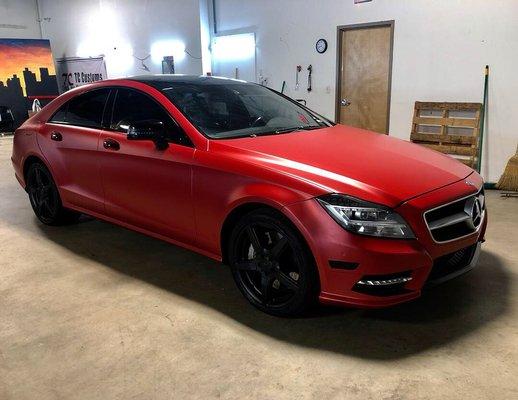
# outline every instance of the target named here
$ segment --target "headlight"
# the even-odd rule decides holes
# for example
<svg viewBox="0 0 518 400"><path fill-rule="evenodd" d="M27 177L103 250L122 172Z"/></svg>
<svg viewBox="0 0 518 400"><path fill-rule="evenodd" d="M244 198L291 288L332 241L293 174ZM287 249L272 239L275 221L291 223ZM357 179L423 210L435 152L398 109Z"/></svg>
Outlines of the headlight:
<svg viewBox="0 0 518 400"><path fill-rule="evenodd" d="M330 194L316 198L320 203L331 216L337 222L348 231L359 234L379 237L400 238L415 238L411 229L400 215L388 208L384 206L368 202L348 196L339 194Z"/></svg>

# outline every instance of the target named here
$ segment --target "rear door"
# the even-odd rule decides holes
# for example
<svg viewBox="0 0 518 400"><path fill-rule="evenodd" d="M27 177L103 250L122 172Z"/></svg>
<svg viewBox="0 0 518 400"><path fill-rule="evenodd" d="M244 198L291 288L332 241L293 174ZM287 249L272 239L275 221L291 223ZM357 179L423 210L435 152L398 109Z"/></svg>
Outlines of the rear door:
<svg viewBox="0 0 518 400"><path fill-rule="evenodd" d="M38 143L51 168L55 180L60 189L61 196L65 206L69 204L87 210L99 213L104 213L104 204L102 188L99 172L98 144L103 124L105 110L111 90L106 88L100 88L81 94L65 103L50 119L43 127L38 138Z"/></svg>
<svg viewBox="0 0 518 400"><path fill-rule="evenodd" d="M194 222L191 189L192 162L195 149L191 142L178 125L158 102L148 95L140 91L127 88L118 88L114 102L110 129L102 133L99 147L101 156L101 174L105 197L106 214L118 220L188 244L194 241ZM127 140L127 129L133 123L148 120L160 120L167 128L168 149L159 150L151 140Z"/></svg>

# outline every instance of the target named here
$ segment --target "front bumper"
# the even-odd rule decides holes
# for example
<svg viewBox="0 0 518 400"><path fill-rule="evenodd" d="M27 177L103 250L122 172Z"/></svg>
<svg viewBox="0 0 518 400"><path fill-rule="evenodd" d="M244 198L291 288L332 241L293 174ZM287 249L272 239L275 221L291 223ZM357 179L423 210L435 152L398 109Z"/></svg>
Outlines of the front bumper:
<svg viewBox="0 0 518 400"><path fill-rule="evenodd" d="M397 210L411 226L418 239L406 240L385 239L356 235L346 231L334 221L320 205L313 199L287 206L286 211L298 225L312 251L318 268L321 286L320 301L324 303L350 305L361 307L387 307L419 297L424 287L432 286L467 272L476 266L487 223L487 211L478 231L464 238L446 243L438 243L434 241L423 220L423 212L433 207L472 193L475 188L469 187L463 181L445 187L411 200L399 206ZM385 290L390 285L381 286L392 279L400 279L401 283L392 286L391 290ZM358 285L359 281L370 281L369 285ZM372 282L378 282L379 287L375 288Z"/></svg>

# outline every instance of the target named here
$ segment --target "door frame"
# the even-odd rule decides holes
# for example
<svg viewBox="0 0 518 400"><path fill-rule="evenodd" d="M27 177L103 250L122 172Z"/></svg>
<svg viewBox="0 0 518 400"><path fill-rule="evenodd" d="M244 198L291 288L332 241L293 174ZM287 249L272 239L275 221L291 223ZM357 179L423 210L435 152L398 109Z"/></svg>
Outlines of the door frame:
<svg viewBox="0 0 518 400"><path fill-rule="evenodd" d="M337 46L336 51L337 55L336 62L336 80L335 103L335 122L339 124L340 118L340 103L342 78L340 69L342 64L342 32L349 30L366 29L374 27L390 27L390 40L389 63L388 89L387 122L387 135L389 134L390 122L391 91L392 81L393 48L394 44L394 30L395 20L384 21L365 23L337 26Z"/></svg>

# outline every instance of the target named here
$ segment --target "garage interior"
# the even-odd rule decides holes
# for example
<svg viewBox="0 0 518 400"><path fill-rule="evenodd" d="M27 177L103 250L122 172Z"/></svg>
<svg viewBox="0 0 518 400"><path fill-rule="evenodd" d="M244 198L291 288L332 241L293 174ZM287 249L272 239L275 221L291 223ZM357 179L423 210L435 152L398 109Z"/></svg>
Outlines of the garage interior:
<svg viewBox="0 0 518 400"><path fill-rule="evenodd" d="M11 164L12 129L3 129L0 145L0 399L159 399L255 398L260 399L513 399L518 397L518 330L517 249L518 215L516 154L518 141L518 80L515 73L518 57L518 5L517 1L445 0L330 0L323 2L307 0L125 0L0 0L0 106L12 107L2 96L14 82L1 39L49 40L59 92L83 83L63 74L62 65L80 59L101 60L103 79L162 73L223 76L260 83L297 100L330 119L418 143L452 155L478 171L484 177L489 221L478 266L467 275L424 292L421 298L406 304L377 310L322 306L301 318L275 318L252 308L240 294L227 267L190 251L90 217L65 228L42 225L33 214L26 194L16 181ZM455 142L422 139L425 134L455 136ZM26 95L27 112L38 112L33 96ZM472 121L458 127L458 117ZM43 105L53 96L40 96Z"/></svg>

